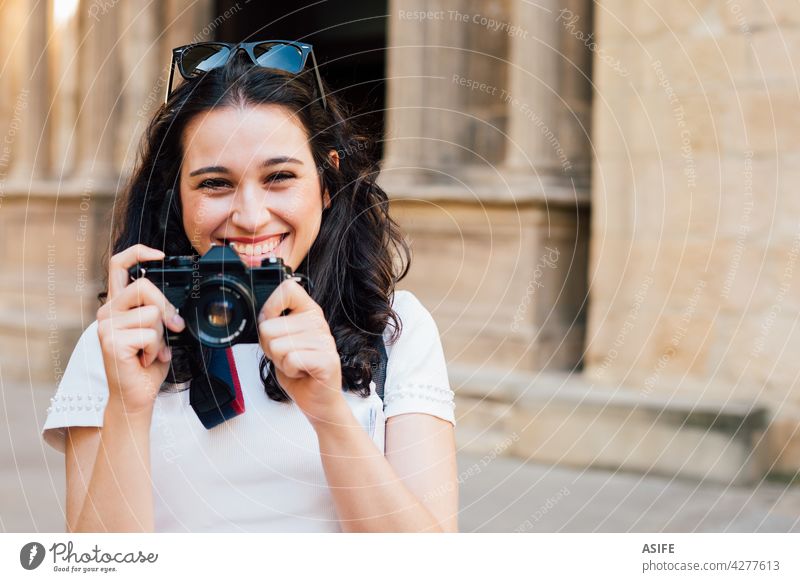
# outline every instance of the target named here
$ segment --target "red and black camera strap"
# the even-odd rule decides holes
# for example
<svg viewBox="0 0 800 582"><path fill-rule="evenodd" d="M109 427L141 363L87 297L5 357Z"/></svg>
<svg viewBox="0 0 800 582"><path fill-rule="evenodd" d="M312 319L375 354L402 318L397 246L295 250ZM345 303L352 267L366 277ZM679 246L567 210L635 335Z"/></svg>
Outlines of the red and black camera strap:
<svg viewBox="0 0 800 582"><path fill-rule="evenodd" d="M232 347L222 349L211 349L206 369L208 373L204 382L193 382L190 389L190 403L205 429L211 429L245 412L245 404ZM373 369L373 380L376 384L375 391L383 400L386 369L388 358L382 336L378 335L375 343L379 353L379 360L377 368Z"/></svg>

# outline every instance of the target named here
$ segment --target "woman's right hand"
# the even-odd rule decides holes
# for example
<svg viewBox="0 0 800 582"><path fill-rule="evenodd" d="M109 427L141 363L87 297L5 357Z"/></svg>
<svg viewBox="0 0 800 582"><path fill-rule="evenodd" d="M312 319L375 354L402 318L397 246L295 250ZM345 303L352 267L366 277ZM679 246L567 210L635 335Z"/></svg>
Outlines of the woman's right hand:
<svg viewBox="0 0 800 582"><path fill-rule="evenodd" d="M98 331L109 388L109 399L118 401L126 413L152 412L153 406L161 385L167 376L171 354L164 338L164 325L176 332L182 331L185 326L176 309L150 280L141 277L130 283L129 268L139 262L164 259L162 251L141 244L137 244L111 257L109 261L108 292L107 302L97 310Z"/></svg>

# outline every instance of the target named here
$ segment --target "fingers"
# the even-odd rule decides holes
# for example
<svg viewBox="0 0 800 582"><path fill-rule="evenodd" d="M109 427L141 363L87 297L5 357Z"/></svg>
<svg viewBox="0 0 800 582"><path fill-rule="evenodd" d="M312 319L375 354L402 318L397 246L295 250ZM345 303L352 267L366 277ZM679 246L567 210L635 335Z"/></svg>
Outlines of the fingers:
<svg viewBox="0 0 800 582"><path fill-rule="evenodd" d="M162 362L168 362L171 358L171 349L165 344L164 337L163 315L161 309L154 305L145 305L140 307L120 312L109 312L108 317L99 321L99 327L100 337L110 342L110 349L113 353L128 356L138 353L140 364L144 367L148 367L157 359Z"/></svg>
<svg viewBox="0 0 800 582"><path fill-rule="evenodd" d="M322 310L301 285L293 280L286 280L279 285L266 301L259 314L258 321L259 340L265 354L284 375L293 379L300 379L306 376L310 376L322 382L340 365L336 344ZM289 310L289 316L280 316L285 310Z"/></svg>
<svg viewBox="0 0 800 582"><path fill-rule="evenodd" d="M259 322L277 317L285 310L287 309L293 313L299 313L320 308L296 280L289 279L282 282L273 292L269 297L262 308L259 317Z"/></svg>
<svg viewBox="0 0 800 582"><path fill-rule="evenodd" d="M157 334L157 339L153 341L148 341L141 349L143 353L139 355L141 364L144 368L148 368L158 357L165 345L162 332L161 334ZM135 333L139 330L128 330L128 331Z"/></svg>
<svg viewBox="0 0 800 582"><path fill-rule="evenodd" d="M155 330L162 328L163 317L160 308L154 305L143 305L143 306L125 311L115 312L111 312L109 318L112 320L114 329L131 329L149 327Z"/></svg>
<svg viewBox="0 0 800 582"><path fill-rule="evenodd" d="M163 345L157 356L158 360L165 363L171 361L171 349L168 345Z"/></svg>
<svg viewBox="0 0 800 582"><path fill-rule="evenodd" d="M144 352L140 357L140 362L143 367L148 367L158 355L163 343L163 335L151 328L123 329L112 329L108 333L104 334L102 338L117 358L126 358L137 355L140 350Z"/></svg>
<svg viewBox="0 0 800 582"><path fill-rule="evenodd" d="M112 334L117 330L129 329L150 328L156 331L159 336L159 344L161 347L156 355L157 359L163 362L168 362L171 358L171 348L164 343L163 317L160 309L153 305L146 305L141 307L122 312L112 313L110 319L113 329ZM147 365L153 362L148 361Z"/></svg>
<svg viewBox="0 0 800 582"><path fill-rule="evenodd" d="M136 244L113 256L109 261L109 286L108 295L109 299L116 297L128 284L130 277L128 269L137 263L146 261L163 259L165 255L163 251L146 246L142 244Z"/></svg>
<svg viewBox="0 0 800 582"><path fill-rule="evenodd" d="M263 320L258 326L259 335L264 339L268 340L287 335L300 334L308 331L319 330L323 330L329 333L329 327L320 308L312 311L307 311L300 313L293 313L289 316L279 317L274 317L271 319Z"/></svg>
<svg viewBox="0 0 800 582"><path fill-rule="evenodd" d="M133 282L122 290L115 298L104 305L98 310L98 319L103 319L113 316L115 320L123 313L136 310L144 306L150 306L156 308L160 319L171 330L177 332L182 331L185 325L176 308L168 301L164 295L149 279L141 278ZM148 317L154 317L154 312L150 308L147 312ZM130 324L126 327L135 327Z"/></svg>
<svg viewBox="0 0 800 582"><path fill-rule="evenodd" d="M322 352L315 350L296 350L287 354L282 363L281 371L290 378L297 379L307 376L320 380L324 379L329 369L331 369L329 362L330 358L327 352Z"/></svg>
<svg viewBox="0 0 800 582"><path fill-rule="evenodd" d="M262 348L266 356L289 377L298 378L305 374L314 371L321 373L327 367L319 365L323 362L327 362L331 353L337 353L331 337L327 337L318 333L307 332L302 334L281 336L262 342ZM315 359L307 356L301 361L288 357L297 352L306 352L316 354Z"/></svg>
<svg viewBox="0 0 800 582"><path fill-rule="evenodd" d="M112 311L121 312L147 305L159 307L163 323L173 331L180 332L185 324L177 313L177 309L170 303L159 289L149 280L145 278L140 278L129 284L130 277L127 269L139 262L163 259L165 255L162 250L155 249L142 244L138 244L130 247L112 257L109 262L109 299L98 311L98 319L109 317Z"/></svg>

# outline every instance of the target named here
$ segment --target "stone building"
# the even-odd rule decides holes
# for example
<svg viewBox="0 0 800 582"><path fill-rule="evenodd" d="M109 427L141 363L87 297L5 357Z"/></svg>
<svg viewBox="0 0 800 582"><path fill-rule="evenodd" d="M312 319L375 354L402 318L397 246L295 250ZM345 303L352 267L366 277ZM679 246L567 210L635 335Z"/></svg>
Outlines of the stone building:
<svg viewBox="0 0 800 582"><path fill-rule="evenodd" d="M142 129L163 97L171 47L203 39L304 38L315 44L327 82L366 107L365 117L383 129L381 181L412 244L415 265L403 285L413 290L437 318L458 399L458 444L467 449L540 461L738 482L794 476L800 465L800 425L793 347L799 347L797 290L792 284L800 246L800 201L791 189L798 169L797 82L793 58L800 33L797 3L742 0L696 0L654 4L627 0L428 0L324 4L287 16L277 7L228 1L7 0L0 10L4 134L0 168L0 232L2 239L0 352L3 384L34 386L34 399L45 401L63 371L78 334L94 319L102 256L109 241L109 214L133 163Z"/></svg>

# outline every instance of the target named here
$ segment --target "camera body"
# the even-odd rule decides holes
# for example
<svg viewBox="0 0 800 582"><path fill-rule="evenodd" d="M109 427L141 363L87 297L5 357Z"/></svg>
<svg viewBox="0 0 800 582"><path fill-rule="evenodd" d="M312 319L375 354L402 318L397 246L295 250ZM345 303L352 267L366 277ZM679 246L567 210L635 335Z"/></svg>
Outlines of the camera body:
<svg viewBox="0 0 800 582"><path fill-rule="evenodd" d="M226 348L238 343L258 343L257 316L264 304L275 289L286 279L296 279L308 289L309 280L301 274L294 275L279 257L264 258L260 267L248 268L233 248L216 244L204 256L171 256L159 261L146 261L133 266L128 271L133 280L144 277L153 282L162 292L170 303L176 307L187 324L182 332L174 332L165 326L165 340L168 346L186 346L198 343L211 348Z"/></svg>

